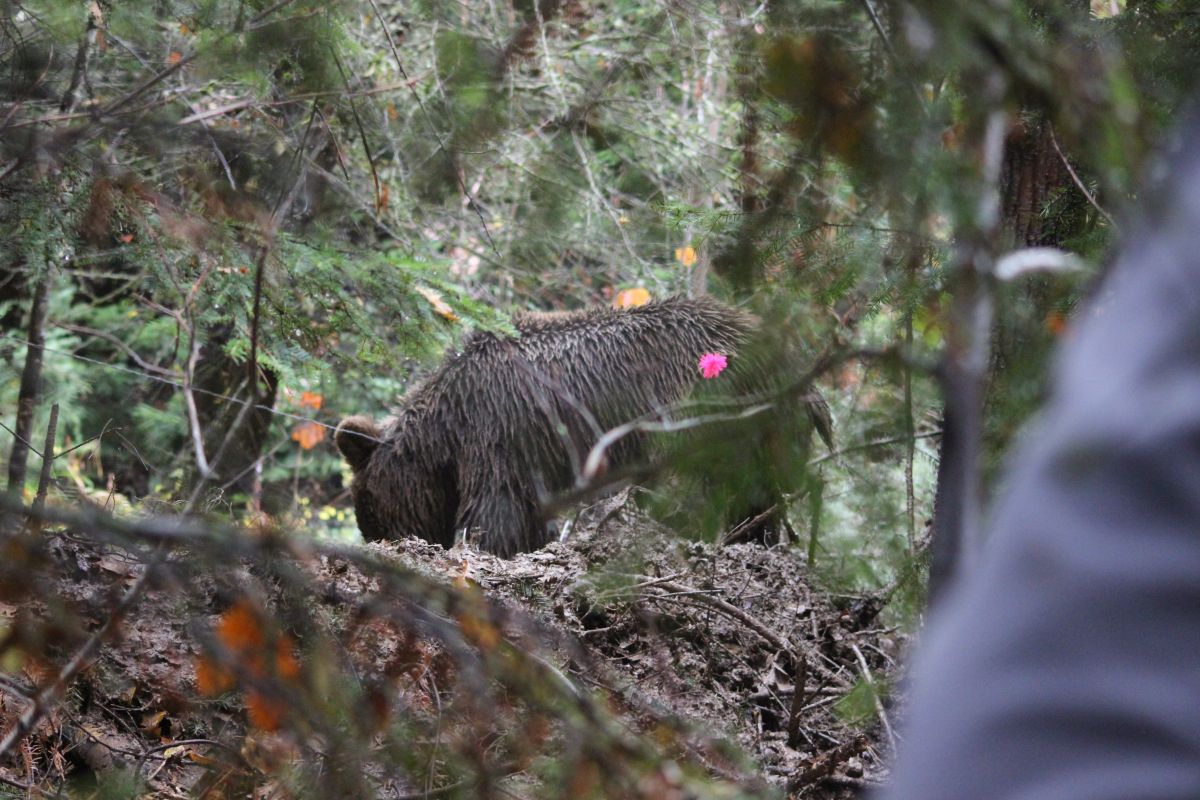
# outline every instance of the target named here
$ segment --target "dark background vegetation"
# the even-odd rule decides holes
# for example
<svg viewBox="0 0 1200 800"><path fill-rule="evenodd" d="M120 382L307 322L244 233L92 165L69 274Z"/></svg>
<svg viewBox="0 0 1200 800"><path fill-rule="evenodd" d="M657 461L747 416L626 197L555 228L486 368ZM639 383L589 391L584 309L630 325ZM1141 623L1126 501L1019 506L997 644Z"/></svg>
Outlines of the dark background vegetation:
<svg viewBox="0 0 1200 800"><path fill-rule="evenodd" d="M829 401L837 427L834 451L814 447L788 482L784 512L797 549L825 591L886 598L888 624L912 626L949 577L961 549L974 547L1003 453L1042 399L1050 351L1104 268L1200 67L1200 8L1194 2L760 2L313 2L309 0L0 0L0 423L0 453L9 467L8 527L17 569L48 569L22 513L31 502L148 560L143 583L179 541L166 533L182 513L199 564L223 548L267 561L301 541L337 548L356 540L345 467L331 446L330 426L348 414L386 415L406 390L473 326L508 331L508 314L707 292L755 310L777 342L780 385L809 376ZM425 637L479 647L478 638L441 628L465 599L406 573L396 594ZM543 662L493 653L476 664L481 676L519 685ZM537 706L569 725L599 725L596 710L565 689ZM0 619L5 670L19 670L17 625ZM621 750L634 764L656 764L652 740ZM665 479L651 488L666 509L679 485ZM15 609L38 593L28 585L7 598ZM231 546L235 527L267 538ZM295 779L310 792L333 773ZM240 607L226 589L216 609ZM337 721L306 721L330 735ZM52 464L39 458L49 430ZM73 651L64 644L51 679ZM250 627L275 630L267 613ZM600 780L591 791L623 796Z"/></svg>

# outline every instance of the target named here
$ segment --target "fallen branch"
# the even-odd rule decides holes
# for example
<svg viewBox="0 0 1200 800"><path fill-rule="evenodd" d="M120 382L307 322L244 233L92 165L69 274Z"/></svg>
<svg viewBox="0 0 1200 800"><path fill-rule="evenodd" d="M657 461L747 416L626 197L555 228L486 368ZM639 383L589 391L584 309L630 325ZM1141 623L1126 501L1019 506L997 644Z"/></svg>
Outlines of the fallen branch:
<svg viewBox="0 0 1200 800"><path fill-rule="evenodd" d="M875 710L888 737L893 753L897 750L897 739L879 696L879 691L863 654L856 644L852 644L851 647L859 663L863 680L871 693Z"/></svg>
<svg viewBox="0 0 1200 800"><path fill-rule="evenodd" d="M745 612L721 598L700 592L690 587L670 581L659 582L656 588L668 593L677 594L688 594L689 598L704 604L738 621L757 634L779 651L791 654L797 649L787 640L774 632ZM812 669L827 680L846 687L850 684L846 679L813 660L811 664ZM807 659L808 653L801 653L800 657ZM664 599L670 599L668 595L658 595Z"/></svg>
<svg viewBox="0 0 1200 800"><path fill-rule="evenodd" d="M843 743L815 757L807 762L807 766L797 775L788 781L787 788L789 793L795 792L829 776L836 768L848 760L864 751L868 745L866 736L860 735L853 739Z"/></svg>

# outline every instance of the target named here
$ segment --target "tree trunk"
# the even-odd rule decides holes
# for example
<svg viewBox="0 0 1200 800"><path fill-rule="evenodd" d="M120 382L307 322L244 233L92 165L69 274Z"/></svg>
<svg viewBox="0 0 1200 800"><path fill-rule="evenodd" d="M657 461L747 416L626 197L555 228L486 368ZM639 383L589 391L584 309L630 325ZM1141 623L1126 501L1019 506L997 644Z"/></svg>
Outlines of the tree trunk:
<svg viewBox="0 0 1200 800"><path fill-rule="evenodd" d="M14 429L15 435L8 468L8 491L20 495L25 484L29 445L32 434L34 417L40 395L45 336L45 321L48 309L49 291L52 276L48 271L41 275L34 289L27 338L28 342L25 363L19 388L17 414Z"/></svg>
<svg viewBox="0 0 1200 800"><path fill-rule="evenodd" d="M1079 231L1087 216L1079 208L1080 195L1054 144L1052 128L1045 119L1026 113L1007 137L999 176L1001 249L1061 245L1064 239ZM963 500L973 487L966 485L961 471L968 468L978 474L981 457L991 448L1003 448L1003 436L978 448L964 442L962 424L948 408L944 414L934 511L929 583L931 604L941 598L971 544L960 541L958 534L969 521L963 517ZM986 396L1006 397L1006 383L1023 378L1010 374L1009 366L1035 356L1026 349L1046 346L998 315L993 328ZM1033 282L1020 288L1022 302L1032 303L1034 319L1043 318L1055 299ZM1047 214L1051 203L1062 202L1062 206ZM982 396L971 401L986 405Z"/></svg>
<svg viewBox="0 0 1200 800"><path fill-rule="evenodd" d="M1046 215L1045 210L1055 197L1066 192L1075 192L1070 175L1054 145L1051 125L1043 119L1025 117L1008 137L1001 178L1002 198L1002 225L1013 247L1056 246L1062 244L1064 231L1072 227L1071 214Z"/></svg>
<svg viewBox="0 0 1200 800"><path fill-rule="evenodd" d="M243 403L251 400L250 388L246 379L246 366L233 361L223 350L228 340L228 331L214 330L201 349L194 377L196 407L211 472L205 482L221 491L232 491L250 496L254 491L256 462L262 454L272 416L271 411L276 398L278 378L272 371L260 368L261 375L252 401L256 406L242 415ZM197 476L196 481L205 481L204 476Z"/></svg>

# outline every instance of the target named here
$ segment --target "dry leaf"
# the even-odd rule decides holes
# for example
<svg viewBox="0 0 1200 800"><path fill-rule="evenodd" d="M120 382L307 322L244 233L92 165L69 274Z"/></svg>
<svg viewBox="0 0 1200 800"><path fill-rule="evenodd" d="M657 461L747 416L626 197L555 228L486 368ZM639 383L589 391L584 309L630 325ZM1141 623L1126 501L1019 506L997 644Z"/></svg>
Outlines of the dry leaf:
<svg viewBox="0 0 1200 800"><path fill-rule="evenodd" d="M264 731L277 731L281 725L283 717L286 711L286 705L280 700L267 697L258 692L252 691L247 693L246 704L248 719L253 726Z"/></svg>
<svg viewBox="0 0 1200 800"><path fill-rule="evenodd" d="M441 293L433 289L422 286L416 286L415 291L426 299L431 305L436 313L451 322L456 322L459 318L450 306L445 301Z"/></svg>
<svg viewBox="0 0 1200 800"><path fill-rule="evenodd" d="M304 422L296 426L293 431L291 438L299 443L302 449L307 450L311 450L325 438L325 427L315 422Z"/></svg>
<svg viewBox="0 0 1200 800"><path fill-rule="evenodd" d="M636 287L618 292L614 300L614 308L627 308L644 305L652 299L651 295L648 290L642 287Z"/></svg>
<svg viewBox="0 0 1200 800"><path fill-rule="evenodd" d="M197 690L203 695L208 697L219 695L232 688L234 681L232 673L228 670L204 656L200 656L197 660L196 667L196 678Z"/></svg>
<svg viewBox="0 0 1200 800"><path fill-rule="evenodd" d="M675 259L681 263L684 267L691 267L697 262L697 254L695 249L691 245L675 249Z"/></svg>
<svg viewBox="0 0 1200 800"><path fill-rule="evenodd" d="M141 729L146 732L154 734L158 733L162 722L166 715L166 711L158 711L156 712L148 712L142 715L141 722Z"/></svg>

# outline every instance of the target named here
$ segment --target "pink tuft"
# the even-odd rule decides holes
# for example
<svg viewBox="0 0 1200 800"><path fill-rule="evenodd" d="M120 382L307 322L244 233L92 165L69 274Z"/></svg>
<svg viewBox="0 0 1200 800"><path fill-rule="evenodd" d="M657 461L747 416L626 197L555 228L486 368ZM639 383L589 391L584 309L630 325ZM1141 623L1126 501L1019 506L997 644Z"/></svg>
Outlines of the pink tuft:
<svg viewBox="0 0 1200 800"><path fill-rule="evenodd" d="M715 378L728 366L727 356L717 353L707 353L700 357L698 366L704 378L707 379Z"/></svg>

